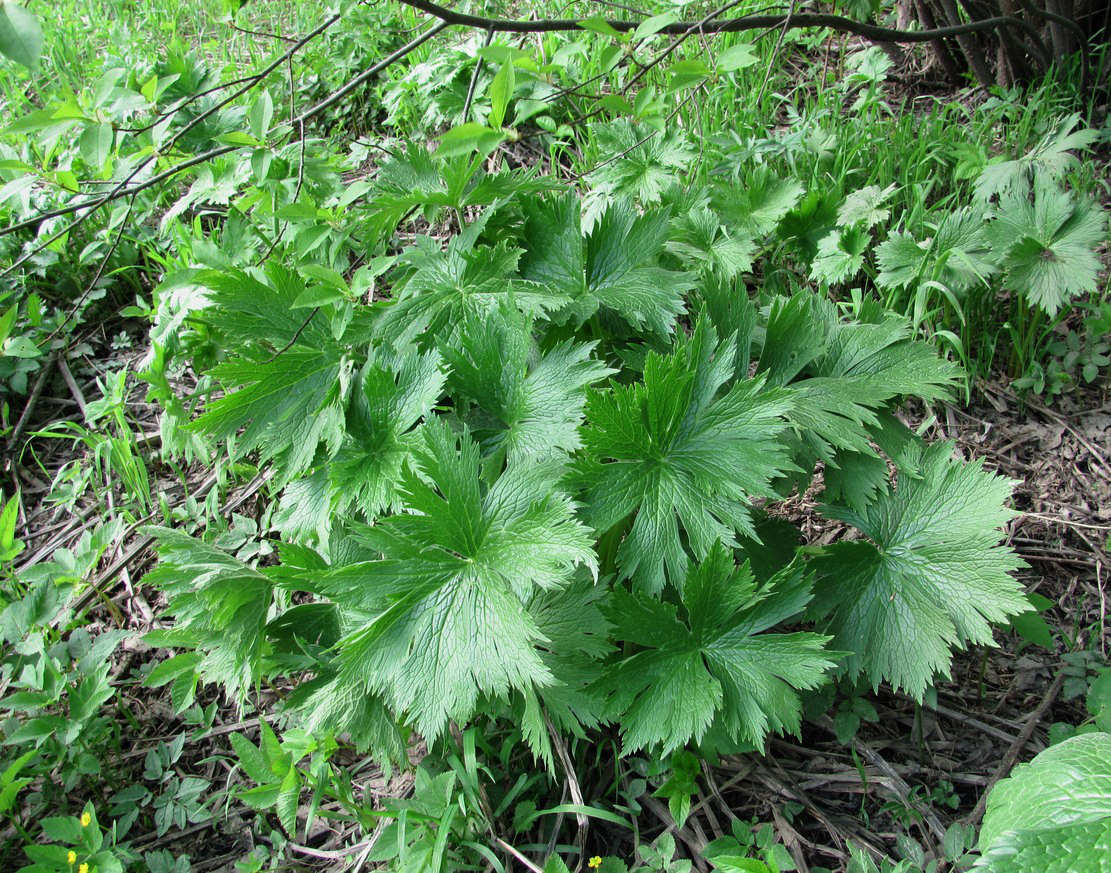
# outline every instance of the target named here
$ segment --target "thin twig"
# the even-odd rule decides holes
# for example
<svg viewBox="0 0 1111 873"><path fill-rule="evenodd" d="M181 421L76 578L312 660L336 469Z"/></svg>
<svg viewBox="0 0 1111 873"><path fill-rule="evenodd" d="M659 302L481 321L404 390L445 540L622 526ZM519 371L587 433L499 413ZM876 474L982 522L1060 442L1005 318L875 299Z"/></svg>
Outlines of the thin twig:
<svg viewBox="0 0 1111 873"><path fill-rule="evenodd" d="M43 366L38 375L23 411L14 428L8 440L7 451L10 455L21 438L28 424L32 413L42 393L47 378L56 361L57 353L51 355Z"/></svg>
<svg viewBox="0 0 1111 873"><path fill-rule="evenodd" d="M287 343L282 348L278 350L269 358L261 362L263 364L271 363L287 351L294 345L315 315L320 311L320 306L316 306L310 313Z"/></svg>
<svg viewBox="0 0 1111 873"><path fill-rule="evenodd" d="M469 84L461 117L461 122L466 124L470 112L477 84L483 65L483 58L481 54L477 54L476 61ZM486 36L483 48L488 47L493 40L494 34L493 30L488 30Z"/></svg>
<svg viewBox="0 0 1111 873"><path fill-rule="evenodd" d="M791 4L789 8L787 16L783 23L782 27L779 31L775 45L769 59L755 103L758 107L762 100L776 60L780 51L786 34L789 29L795 10L797 0L791 0Z"/></svg>
<svg viewBox="0 0 1111 873"><path fill-rule="evenodd" d="M86 400L79 386L74 378L66 360L65 355L60 354L57 359L57 363L59 370L82 414L82 416L85 412L86 406Z"/></svg>
<svg viewBox="0 0 1111 873"><path fill-rule="evenodd" d="M544 711L545 724L552 744L564 770L568 787L573 803L580 807L585 807L586 803L572 760L563 740L546 711ZM581 812L576 812L575 817L578 828L575 841L580 850L580 855L585 850L586 838L589 831L589 818ZM553 831L553 840L557 832Z"/></svg>
<svg viewBox="0 0 1111 873"><path fill-rule="evenodd" d="M915 801L910 787L902 777L878 752L854 738L852 742L853 749L881 772L889 781L893 790L898 794L901 802L919 814L934 836L940 842L944 840L945 828L930 808L923 808ZM823 716L815 721L828 732L837 734L832 721L828 716Z"/></svg>
<svg viewBox="0 0 1111 873"><path fill-rule="evenodd" d="M119 246L127 226L127 222L133 210L136 198L132 196L125 214L121 220L117 234L108 251L102 259L94 276L76 302L69 310L65 318L51 333L45 340L50 341L65 327L81 308L85 301L95 288L100 280L109 261Z"/></svg>
<svg viewBox="0 0 1111 873"><path fill-rule="evenodd" d="M1072 521L1073 520L1030 512L1022 512L1020 517L1032 518L1051 523L1064 525L1070 527L1101 531L1111 531L1111 526L1105 525L1095 525Z"/></svg>

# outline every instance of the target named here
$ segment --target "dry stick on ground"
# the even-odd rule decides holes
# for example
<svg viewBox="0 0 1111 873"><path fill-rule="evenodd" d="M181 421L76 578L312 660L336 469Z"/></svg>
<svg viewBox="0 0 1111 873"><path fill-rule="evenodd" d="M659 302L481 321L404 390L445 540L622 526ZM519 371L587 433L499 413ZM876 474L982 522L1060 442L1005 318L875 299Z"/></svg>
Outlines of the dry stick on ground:
<svg viewBox="0 0 1111 873"><path fill-rule="evenodd" d="M9 454L13 451L26 429L34 408L42 394L46 381L56 362L57 353L51 355L43 366L34 384L30 395L22 413L15 426L8 440L6 449Z"/></svg>
<svg viewBox="0 0 1111 873"><path fill-rule="evenodd" d="M815 804L806 793L799 788L790 786L764 764L756 768L754 772L755 778L767 787L781 796L798 802L823 826L836 846L825 846L824 851L832 856L837 856L843 862L847 860L847 855L842 848L847 844L850 835L842 830L834 820ZM867 831L862 839L862 830L859 821L854 821L854 838L877 858L882 858L886 854L875 845L883 841Z"/></svg>
<svg viewBox="0 0 1111 873"><path fill-rule="evenodd" d="M671 832L686 845L691 854L693 865L697 869L703 872L706 868L701 854L708 842L697 823L688 818L689 822L698 830L698 834L689 833L689 827L678 828L667 807L661 801L646 793L638 800L665 825L666 832Z"/></svg>
<svg viewBox="0 0 1111 873"><path fill-rule="evenodd" d="M73 376L68 365L65 355L60 354L57 359L57 363L60 372L76 403L82 415L85 413L86 405L86 400L82 391Z"/></svg>
<svg viewBox="0 0 1111 873"><path fill-rule="evenodd" d="M561 736L549 717L548 712L544 711L544 720L552 745L556 752L564 771L568 787L573 803L584 808L586 804L571 757ZM580 859L585 849L586 836L589 830L589 818L581 812L576 812L575 816L578 829L575 841L580 850Z"/></svg>
<svg viewBox="0 0 1111 873"><path fill-rule="evenodd" d="M877 752L864 743L854 738L852 742L853 749L881 772L890 781L895 792L900 795L899 799L909 808L918 813L939 842L944 839L945 828L930 809L922 809L912 796L911 788L897 771ZM832 720L825 715L814 722L830 733L836 734Z"/></svg>
<svg viewBox="0 0 1111 873"><path fill-rule="evenodd" d="M89 588L74 604L74 612L79 613L91 606L97 596L106 597L104 587L137 557L146 551L154 542L154 537L146 536L135 543L118 558L89 582ZM272 475L272 470L257 476L223 507L222 513L226 514L231 512L259 490ZM216 475L212 474L192 493L193 497L203 497L216 483ZM152 520L149 516L142 523Z"/></svg>
<svg viewBox="0 0 1111 873"><path fill-rule="evenodd" d="M544 873L543 869L527 859L527 858L511 845L501 838L497 837L495 842L503 849L511 855L520 863L534 873Z"/></svg>
<svg viewBox="0 0 1111 873"><path fill-rule="evenodd" d="M1013 769L1024 748L1055 701L1061 690L1065 679L1065 672L1061 670L1039 705L1029 718L1025 726L1008 751L1000 765L987 784L972 812L966 820L967 825L977 825L985 812L988 797L993 787Z"/></svg>

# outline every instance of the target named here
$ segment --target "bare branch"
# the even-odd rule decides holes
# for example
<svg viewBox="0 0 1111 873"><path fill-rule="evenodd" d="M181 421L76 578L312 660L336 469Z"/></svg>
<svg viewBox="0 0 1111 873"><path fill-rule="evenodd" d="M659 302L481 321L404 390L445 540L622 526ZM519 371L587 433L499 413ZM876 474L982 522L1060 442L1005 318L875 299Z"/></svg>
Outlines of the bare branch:
<svg viewBox="0 0 1111 873"><path fill-rule="evenodd" d="M904 31L853 20L842 16L816 13L792 14L755 15L732 18L716 18L705 23L697 21L676 21L661 28L658 33L676 35L697 32L709 34L730 33L782 27L824 27L846 32L877 41L888 42L917 43L966 34L996 30L1005 26L1017 27L1027 32L1034 33L1033 27L1023 20L1009 16L999 16L954 26L918 31ZM458 12L426 0L398 0L403 3L451 24L501 32L522 33L575 31L584 29L577 19L541 19L535 20L492 18ZM611 19L606 23L619 32L633 32L642 22L638 20Z"/></svg>

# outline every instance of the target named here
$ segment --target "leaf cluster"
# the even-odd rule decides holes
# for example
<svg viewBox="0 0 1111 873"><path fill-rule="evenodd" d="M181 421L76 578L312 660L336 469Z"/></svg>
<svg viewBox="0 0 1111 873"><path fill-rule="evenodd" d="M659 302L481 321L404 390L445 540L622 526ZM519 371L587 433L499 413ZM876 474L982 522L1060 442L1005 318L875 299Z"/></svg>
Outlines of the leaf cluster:
<svg viewBox="0 0 1111 873"><path fill-rule="evenodd" d="M187 649L152 680L174 683L185 706L199 681L217 682L242 701L264 680L294 683L285 705L308 731L345 734L384 757L400 758L413 730L432 741L479 717L513 717L535 756L552 763L551 730L579 736L604 723L618 726L625 748L667 752L706 741L758 748L769 732L799 732L803 694L841 672L921 694L948 669L951 648L991 642L991 626L1028 607L1010 574L1019 562L997 543L1010 484L975 465L955 461L949 444L926 446L893 415L906 396L930 402L947 396L959 373L912 334L906 321L868 303L851 319L805 288L751 298L737 268L691 254L692 225L674 219L673 207L693 196L711 239L731 222L739 239L756 240L782 219L800 193L764 173L750 190L724 185L644 209L615 198L588 224L572 194L539 195L521 178L448 244L419 238L384 276L390 292L371 302L310 291L327 273L247 270L204 273L204 324L225 351L208 375L219 388L192 427L240 456L252 451L273 463L280 498L278 564L168 530L156 530L161 561L147 579L165 590L176 622L157 642ZM827 517L854 526L862 537L820 549L799 548L798 533L768 511L823 470ZM881 219L883 191L844 205L842 219L866 229Z"/></svg>

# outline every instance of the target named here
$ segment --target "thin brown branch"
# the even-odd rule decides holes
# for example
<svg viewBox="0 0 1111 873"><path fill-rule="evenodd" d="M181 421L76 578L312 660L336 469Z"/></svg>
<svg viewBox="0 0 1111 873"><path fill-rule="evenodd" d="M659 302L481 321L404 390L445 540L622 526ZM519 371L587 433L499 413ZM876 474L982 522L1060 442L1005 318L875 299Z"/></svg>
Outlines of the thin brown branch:
<svg viewBox="0 0 1111 873"><path fill-rule="evenodd" d="M967 34L993 31L1005 26L1017 27L1026 31L1034 31L1027 22L1006 15L932 30L904 31L853 20L842 16L816 13L792 15L755 15L732 18L718 18L703 23L696 21L676 21L661 28L658 33L676 35L698 31L709 34L730 33L782 27L785 21L798 28L823 27L843 31L877 41L915 43ZM426 0L398 0L450 24L500 32L526 33L575 31L584 29L577 19L542 19L532 20L483 17L455 11ZM613 19L606 23L615 30L622 33L634 31L642 21Z"/></svg>
<svg viewBox="0 0 1111 873"><path fill-rule="evenodd" d="M51 333L47 338L47 342L54 338L70 321L80 309L100 280L106 268L109 261L113 256L121 241L127 226L127 222L134 208L135 200L134 195L130 201L126 212L120 222L119 229L111 245L101 261L96 272L75 304L71 307L65 318Z"/></svg>

